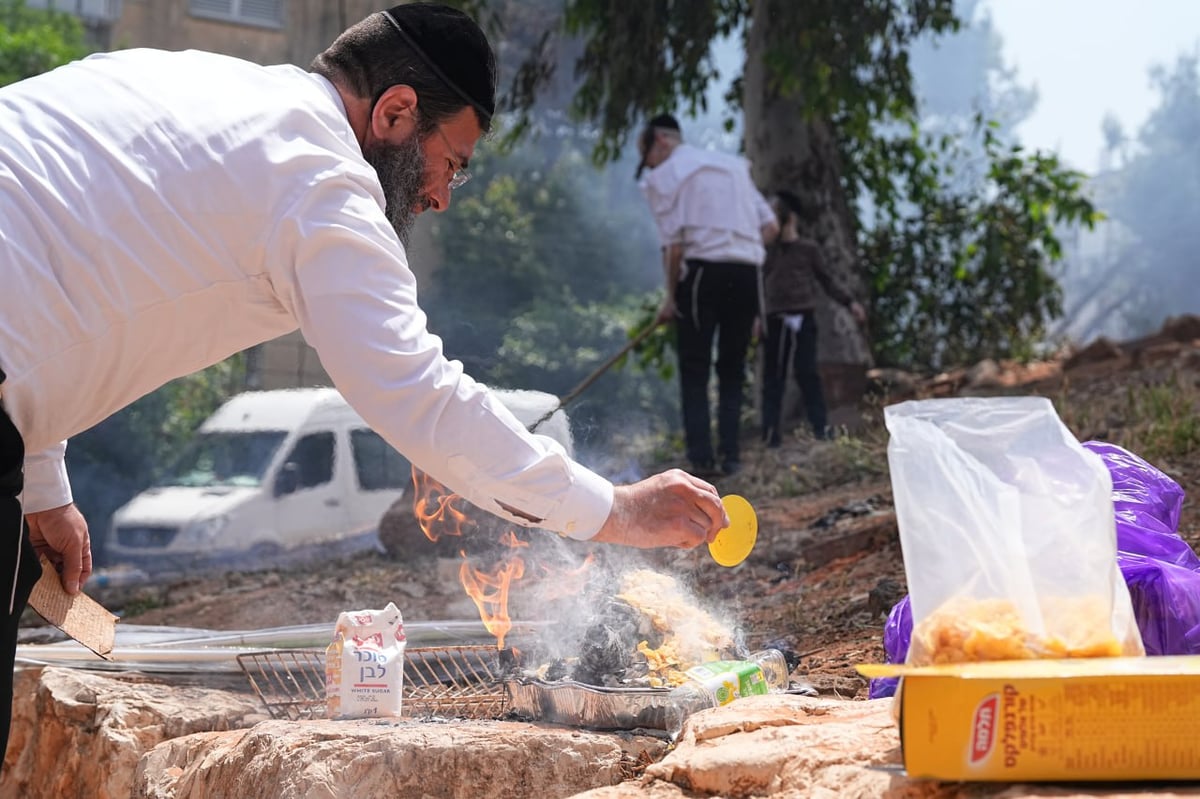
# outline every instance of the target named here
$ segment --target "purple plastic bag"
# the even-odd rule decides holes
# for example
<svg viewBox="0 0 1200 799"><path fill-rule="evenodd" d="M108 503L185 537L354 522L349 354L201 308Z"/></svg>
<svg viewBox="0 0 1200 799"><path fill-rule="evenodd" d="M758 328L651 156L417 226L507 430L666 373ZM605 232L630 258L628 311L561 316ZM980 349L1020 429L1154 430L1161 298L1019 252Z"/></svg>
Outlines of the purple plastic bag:
<svg viewBox="0 0 1200 799"><path fill-rule="evenodd" d="M1113 501L1119 553L1131 553L1178 565L1190 570L1200 569L1200 558L1176 532L1184 493L1181 487L1168 476L1138 456L1118 446L1102 442L1088 441L1083 446L1098 455L1109 470L1113 484Z"/></svg>
<svg viewBox="0 0 1200 799"><path fill-rule="evenodd" d="M1200 620L1200 572L1190 570L1175 564L1140 555L1121 553L1118 557L1120 568L1128 586L1140 632L1147 655L1200 654L1200 641L1196 641L1196 628Z"/></svg>
<svg viewBox="0 0 1200 799"><path fill-rule="evenodd" d="M913 623L910 600L906 594L891 610L884 627L883 642L887 663L901 663L905 661L911 638ZM868 699L873 699L893 696L899 682L899 677L870 679Z"/></svg>
<svg viewBox="0 0 1200 799"><path fill-rule="evenodd" d="M1114 444L1097 441L1087 441L1082 446L1101 457L1110 473L1113 485L1112 497L1115 510L1119 515L1123 509L1131 512L1130 521L1144 523L1149 517L1162 525L1149 525L1155 529L1161 529L1171 534L1177 529L1184 495L1183 489L1167 475L1138 456Z"/></svg>
<svg viewBox="0 0 1200 799"><path fill-rule="evenodd" d="M1185 492L1172 478L1136 455L1111 443L1088 441L1082 445L1099 456L1111 474L1118 549L1117 560L1131 596L1138 626L1147 655L1200 654L1200 558L1176 532ZM884 630L884 647L887 663L904 663L910 644L913 624L909 599L906 595L890 612ZM898 678L883 678L870 681L869 699L894 696Z"/></svg>
<svg viewBox="0 0 1200 799"><path fill-rule="evenodd" d="M1175 565L1190 571L1200 570L1200 559L1183 538L1172 532L1159 532L1148 527L1144 527L1118 516L1116 522L1118 553L1118 562L1125 554L1149 557L1159 562Z"/></svg>

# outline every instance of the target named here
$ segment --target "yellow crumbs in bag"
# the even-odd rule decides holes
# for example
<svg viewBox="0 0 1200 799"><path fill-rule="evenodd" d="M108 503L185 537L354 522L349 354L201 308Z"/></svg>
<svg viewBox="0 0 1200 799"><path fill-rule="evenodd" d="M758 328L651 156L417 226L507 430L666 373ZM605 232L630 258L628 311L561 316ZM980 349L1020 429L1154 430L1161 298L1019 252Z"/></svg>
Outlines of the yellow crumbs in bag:
<svg viewBox="0 0 1200 799"><path fill-rule="evenodd" d="M1099 596L1047 598L1040 603L1046 630L1045 634L1037 634L1029 629L1014 603L1004 599L978 599L959 597L948 601L914 627L909 662L914 665L925 665L996 660L1092 657L1108 657L1134 653L1124 652L1120 641L1112 630L1110 602Z"/></svg>

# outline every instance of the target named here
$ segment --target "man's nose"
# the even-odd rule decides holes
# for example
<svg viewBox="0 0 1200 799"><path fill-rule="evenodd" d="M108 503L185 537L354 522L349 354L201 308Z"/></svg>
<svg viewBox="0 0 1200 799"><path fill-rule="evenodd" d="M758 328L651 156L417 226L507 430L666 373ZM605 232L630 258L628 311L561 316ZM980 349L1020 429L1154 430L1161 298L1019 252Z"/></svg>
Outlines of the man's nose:
<svg viewBox="0 0 1200 799"><path fill-rule="evenodd" d="M443 212L447 210L450 204L451 194L450 190L448 186L443 185L438 187L433 188L426 193L426 208L430 208L436 212Z"/></svg>

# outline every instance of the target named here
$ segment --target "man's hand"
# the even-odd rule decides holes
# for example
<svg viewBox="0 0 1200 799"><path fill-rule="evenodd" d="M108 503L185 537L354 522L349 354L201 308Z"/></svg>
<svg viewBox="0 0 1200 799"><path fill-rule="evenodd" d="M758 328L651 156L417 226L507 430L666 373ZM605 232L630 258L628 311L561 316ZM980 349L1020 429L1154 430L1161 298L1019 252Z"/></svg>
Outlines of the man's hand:
<svg viewBox="0 0 1200 799"><path fill-rule="evenodd" d="M72 503L58 508L27 514L25 518L30 528L30 539L37 553L46 557L57 566L64 589L70 594L76 594L92 572L92 556L87 524L84 518Z"/></svg>
<svg viewBox="0 0 1200 799"><path fill-rule="evenodd" d="M673 469L628 486L615 486L613 507L603 527L592 540L640 548L676 547L689 549L712 540L729 522L716 489L710 484L678 469Z"/></svg>
<svg viewBox="0 0 1200 799"><path fill-rule="evenodd" d="M662 324L676 321L677 315L677 308L673 297L668 296L661 305L656 318L657 324Z"/></svg>

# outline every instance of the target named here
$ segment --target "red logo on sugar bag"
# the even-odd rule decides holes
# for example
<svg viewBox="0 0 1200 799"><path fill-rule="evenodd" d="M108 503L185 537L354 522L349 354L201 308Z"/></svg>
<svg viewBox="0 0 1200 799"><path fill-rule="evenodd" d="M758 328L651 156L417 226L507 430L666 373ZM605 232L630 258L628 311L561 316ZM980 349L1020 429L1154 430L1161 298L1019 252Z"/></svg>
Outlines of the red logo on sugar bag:
<svg viewBox="0 0 1200 799"><path fill-rule="evenodd" d="M970 764L976 764L987 758L991 751L995 742L998 705L998 694L992 694L984 699L979 705L975 712L972 727L970 743Z"/></svg>
<svg viewBox="0 0 1200 799"><path fill-rule="evenodd" d="M352 639L355 645L359 647L373 647L378 649L382 649L383 645L382 633L377 632L365 637L361 637L353 634Z"/></svg>
<svg viewBox="0 0 1200 799"><path fill-rule="evenodd" d="M360 614L354 616L354 623L359 626L369 626L373 621L373 616L370 614Z"/></svg>

